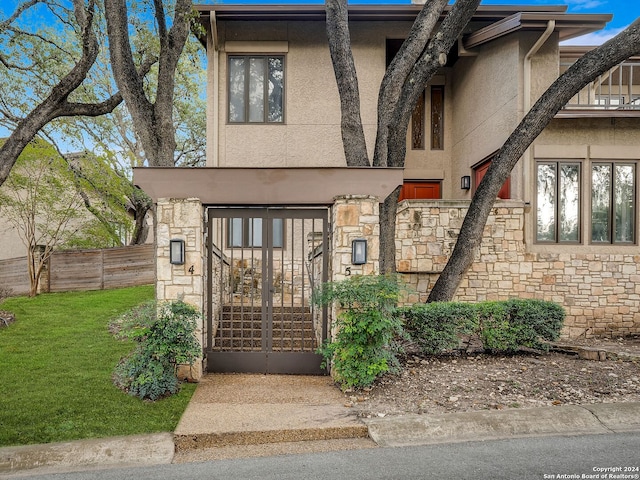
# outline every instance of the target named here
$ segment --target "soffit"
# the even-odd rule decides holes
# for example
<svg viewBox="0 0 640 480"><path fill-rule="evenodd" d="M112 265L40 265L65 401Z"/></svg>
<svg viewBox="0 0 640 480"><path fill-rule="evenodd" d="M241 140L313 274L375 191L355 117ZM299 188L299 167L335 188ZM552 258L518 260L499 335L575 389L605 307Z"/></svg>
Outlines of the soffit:
<svg viewBox="0 0 640 480"><path fill-rule="evenodd" d="M398 186L403 183L403 168L340 167L318 168L178 168L144 167L134 169L134 184L146 192L155 202L160 198L198 198L203 204L220 205L326 205L331 204L336 196L347 195L371 195L383 200Z"/></svg>
<svg viewBox="0 0 640 480"><path fill-rule="evenodd" d="M478 30L464 37L464 48L473 48L515 31L524 30L543 31L552 19L555 23L555 30L559 35L559 40L562 41L603 29L612 18L611 14L574 14L538 13L526 12L516 13Z"/></svg>

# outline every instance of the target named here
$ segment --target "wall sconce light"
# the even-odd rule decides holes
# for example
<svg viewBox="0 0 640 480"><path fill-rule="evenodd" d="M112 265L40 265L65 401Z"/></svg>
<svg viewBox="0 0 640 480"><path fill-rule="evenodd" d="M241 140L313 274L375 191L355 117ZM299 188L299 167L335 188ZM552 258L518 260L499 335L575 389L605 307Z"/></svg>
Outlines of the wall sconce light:
<svg viewBox="0 0 640 480"><path fill-rule="evenodd" d="M354 239L352 242L352 258L351 263L354 265L361 265L366 263L367 259L367 239Z"/></svg>
<svg viewBox="0 0 640 480"><path fill-rule="evenodd" d="M184 240L180 239L170 239L170 263L176 265L183 265L185 262L185 244Z"/></svg>
<svg viewBox="0 0 640 480"><path fill-rule="evenodd" d="M461 189L465 190L469 190L471 187L471 177L467 175L468 176L462 176L461 179Z"/></svg>

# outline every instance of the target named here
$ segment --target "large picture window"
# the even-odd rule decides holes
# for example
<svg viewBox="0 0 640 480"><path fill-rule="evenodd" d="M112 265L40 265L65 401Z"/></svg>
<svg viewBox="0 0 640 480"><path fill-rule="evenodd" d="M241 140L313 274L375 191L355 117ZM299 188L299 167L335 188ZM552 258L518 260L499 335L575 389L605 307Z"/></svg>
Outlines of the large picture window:
<svg viewBox="0 0 640 480"><path fill-rule="evenodd" d="M284 56L229 56L228 75L228 122L233 123L284 123Z"/></svg>
<svg viewBox="0 0 640 480"><path fill-rule="evenodd" d="M260 248L263 244L263 218L230 218L228 222L227 237L227 244L229 248ZM284 223L282 218L272 219L273 225L273 247L281 249L284 245Z"/></svg>
<svg viewBox="0 0 640 480"><path fill-rule="evenodd" d="M592 218L591 233L591 242L596 243L635 243L635 198L636 168L634 164L612 162L610 163L596 163L592 164L591 179L592 184L591 205Z"/></svg>
<svg viewBox="0 0 640 480"><path fill-rule="evenodd" d="M538 242L569 243L576 243L580 241L580 164L576 163L552 162L546 162L537 164L537 231L536 238Z"/></svg>

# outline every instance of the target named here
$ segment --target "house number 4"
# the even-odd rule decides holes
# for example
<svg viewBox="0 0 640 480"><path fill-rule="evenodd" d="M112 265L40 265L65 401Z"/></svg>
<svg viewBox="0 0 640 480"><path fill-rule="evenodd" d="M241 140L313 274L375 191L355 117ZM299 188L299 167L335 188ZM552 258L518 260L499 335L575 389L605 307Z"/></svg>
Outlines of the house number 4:
<svg viewBox="0 0 640 480"><path fill-rule="evenodd" d="M188 270L189 273L193 275L195 270L194 268L194 264L193 266L192 264Z"/></svg>

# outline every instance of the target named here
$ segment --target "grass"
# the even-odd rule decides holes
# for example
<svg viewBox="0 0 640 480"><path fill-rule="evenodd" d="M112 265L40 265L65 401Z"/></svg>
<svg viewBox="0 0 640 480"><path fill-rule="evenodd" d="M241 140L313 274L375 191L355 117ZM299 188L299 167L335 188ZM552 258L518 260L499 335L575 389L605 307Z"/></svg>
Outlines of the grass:
<svg viewBox="0 0 640 480"><path fill-rule="evenodd" d="M21 297L8 299L0 305L0 309L14 312L17 321L6 328L0 328L0 446L21 445L157 432L174 430L195 389L194 385L185 384L177 395L155 402L144 402L117 389L111 381L112 372L119 359L133 349L133 343L116 340L107 329L111 319L140 303L153 299L153 287L145 286L103 291L44 294L34 298Z"/></svg>

